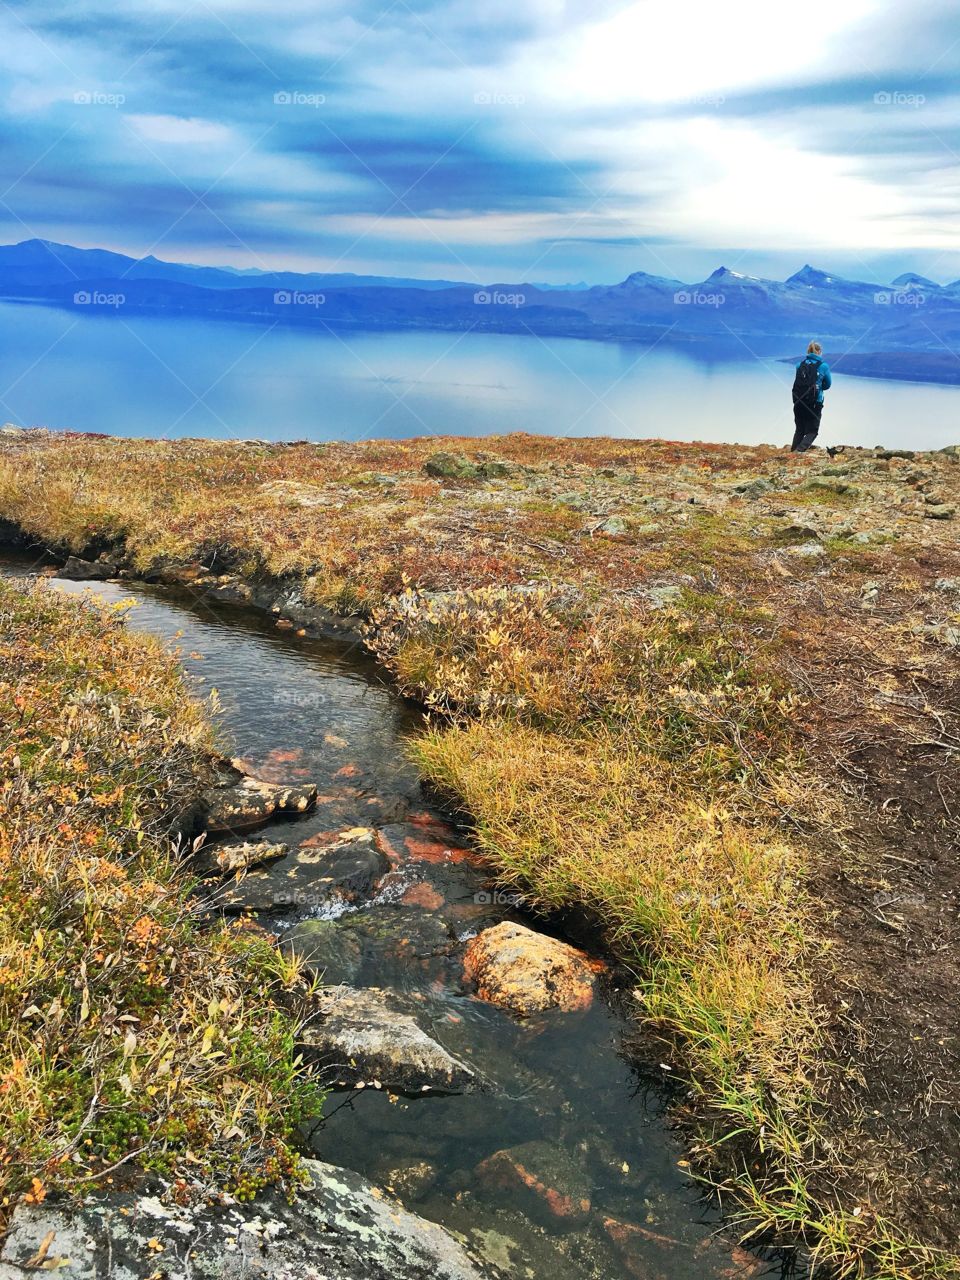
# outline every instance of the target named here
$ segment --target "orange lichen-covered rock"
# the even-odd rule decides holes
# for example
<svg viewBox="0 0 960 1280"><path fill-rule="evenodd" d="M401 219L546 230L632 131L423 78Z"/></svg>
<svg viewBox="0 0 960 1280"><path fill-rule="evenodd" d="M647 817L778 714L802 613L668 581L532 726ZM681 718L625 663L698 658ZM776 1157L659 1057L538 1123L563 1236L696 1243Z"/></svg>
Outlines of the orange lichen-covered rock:
<svg viewBox="0 0 960 1280"><path fill-rule="evenodd" d="M591 1211L591 1187L583 1173L566 1152L543 1141L533 1141L495 1152L480 1163L476 1171L481 1183L508 1192L511 1202L516 1202L530 1218L551 1229L571 1229L584 1224Z"/></svg>
<svg viewBox="0 0 960 1280"><path fill-rule="evenodd" d="M481 998L521 1016L527 1016L553 1009L569 1012L587 1009L593 1001L595 988L594 968L586 955L574 947L511 922L503 922L482 932L468 944L464 959L465 978L474 984Z"/></svg>

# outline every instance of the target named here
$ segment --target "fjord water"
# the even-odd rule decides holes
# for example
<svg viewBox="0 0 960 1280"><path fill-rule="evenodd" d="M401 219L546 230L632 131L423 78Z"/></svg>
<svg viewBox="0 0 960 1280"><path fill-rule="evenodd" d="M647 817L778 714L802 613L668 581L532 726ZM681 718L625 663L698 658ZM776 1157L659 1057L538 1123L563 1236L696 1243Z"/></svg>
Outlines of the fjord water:
<svg viewBox="0 0 960 1280"><path fill-rule="evenodd" d="M484 1088L462 1096L401 1097L373 1089L330 1092L323 1116L304 1130L304 1142L320 1157L392 1186L393 1170L425 1162L433 1178L414 1190L395 1187L410 1208L461 1233L511 1275L558 1280L625 1280L638 1274L682 1280L725 1280L729 1277L783 1275L780 1263L760 1264L717 1233L717 1213L690 1182L682 1164L683 1146L666 1124L663 1079L669 1076L658 1058L628 1061L622 1050L630 1029L611 992L584 1015L556 1015L540 1025L521 1023L472 997L461 982L462 939L499 916L517 918L514 906L491 899L488 870L479 861L413 862L394 870L389 891L335 921L363 941L363 962L355 983L394 989L418 1004L418 1019L435 1038L479 1071ZM53 587L73 592L89 590L111 602L133 601L128 624L179 646L184 666L200 692L216 688L231 746L258 774L279 782L317 781L322 797L314 814L266 827L261 834L294 847L336 824L347 828L401 821L440 821L403 751L403 738L418 730L421 715L394 695L358 648L319 642L276 630L262 615L130 583L82 584L53 580ZM509 1194L488 1189L475 1176L476 1165L493 1151L540 1141L582 1170L593 1188L590 1220L572 1232L546 1232L527 1221ZM453 952L426 955L415 946L397 946L397 929L383 926L394 915L404 944L419 937L417 920L429 913L451 930ZM629 1261L611 1244L609 1218L640 1227L628 1240ZM297 916L261 917L261 922L283 934ZM403 899L406 888L420 886L415 903L431 902L431 913ZM23 572L28 564L5 563L0 572Z"/></svg>
<svg viewBox="0 0 960 1280"><path fill-rule="evenodd" d="M122 307L50 307L3 302L0 306L0 412L6 420L22 425L136 436L338 440L453 434L479 435L521 432L783 445L792 437L791 367L777 358L794 354L785 344L731 338L726 342L642 345L469 332L366 332L230 323L187 317L125 315ZM960 388L838 376L829 394L820 443L935 449L959 441Z"/></svg>

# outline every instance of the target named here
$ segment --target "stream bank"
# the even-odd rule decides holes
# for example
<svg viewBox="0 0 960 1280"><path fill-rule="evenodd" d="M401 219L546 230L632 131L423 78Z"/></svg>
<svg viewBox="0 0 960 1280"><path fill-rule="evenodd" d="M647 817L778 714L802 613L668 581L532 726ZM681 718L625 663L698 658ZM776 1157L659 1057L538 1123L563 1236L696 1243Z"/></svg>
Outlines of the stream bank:
<svg viewBox="0 0 960 1280"><path fill-rule="evenodd" d="M291 854L217 891L216 909L249 910L284 946L312 956L308 963L360 991L377 990L479 1079L470 1091L415 1094L353 1077L329 1093L325 1113L304 1129L303 1142L315 1155L368 1177L424 1216L461 1235L489 1268L514 1275L582 1280L596 1276L667 1275L671 1278L782 1273L716 1238L716 1212L688 1181L681 1148L666 1120L665 1065L628 1063L621 1052L627 1025L618 1008L618 992L606 990L578 1012L553 1012L525 1021L476 998L463 970L463 952L475 933L506 920L543 930L516 899L500 894L468 838L423 792L402 743L419 726L418 711L395 698L362 651L267 626L260 615L205 598L172 596L155 588L108 581L93 588L108 600L135 599L130 624L180 643L184 665L201 688L217 687L227 731L252 774L288 786L318 783L317 803L308 813L267 823L248 838L288 844ZM374 871L347 902L319 884L332 849L346 838L355 859L366 848ZM590 1206L560 1222L548 1210L558 1191Z"/></svg>

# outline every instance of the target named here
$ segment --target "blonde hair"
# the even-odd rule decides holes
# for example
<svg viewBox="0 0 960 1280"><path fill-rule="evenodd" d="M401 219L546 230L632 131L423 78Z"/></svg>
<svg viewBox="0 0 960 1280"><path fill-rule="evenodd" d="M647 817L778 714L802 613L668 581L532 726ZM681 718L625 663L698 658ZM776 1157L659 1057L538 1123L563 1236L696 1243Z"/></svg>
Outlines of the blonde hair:
<svg viewBox="0 0 960 1280"><path fill-rule="evenodd" d="M811 341L808 346L807 351L807 355L811 354L822 355L822 345L817 341Z"/></svg>

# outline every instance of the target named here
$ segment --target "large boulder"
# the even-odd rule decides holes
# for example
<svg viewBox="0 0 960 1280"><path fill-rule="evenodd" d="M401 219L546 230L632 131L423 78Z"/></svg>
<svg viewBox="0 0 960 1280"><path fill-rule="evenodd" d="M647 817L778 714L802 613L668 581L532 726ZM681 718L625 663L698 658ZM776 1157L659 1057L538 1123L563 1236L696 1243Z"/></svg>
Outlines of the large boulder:
<svg viewBox="0 0 960 1280"><path fill-rule="evenodd" d="M321 1020L306 1027L302 1033L299 1048L305 1059L328 1065L337 1083L375 1082L396 1092L462 1092L473 1084L475 1076L471 1068L456 1058L423 1031L414 1019L382 991L376 988L358 989L340 987L326 990L320 997Z"/></svg>
<svg viewBox="0 0 960 1280"><path fill-rule="evenodd" d="M78 581L88 580L103 581L116 577L118 570L118 566L116 562L105 560L90 561L76 556L70 556L62 568L56 574L62 579Z"/></svg>
<svg viewBox="0 0 960 1280"><path fill-rule="evenodd" d="M523 1017L553 1009L569 1012L587 1009L592 1003L595 992L594 966L584 953L569 945L515 923L506 921L483 931L468 944L464 959L464 977L475 986L479 997Z"/></svg>
<svg viewBox="0 0 960 1280"><path fill-rule="evenodd" d="M398 1202L355 1173L310 1159L302 1162L311 1182L290 1205L282 1194L269 1191L251 1204L203 1205L191 1210L161 1203L156 1197L131 1191L113 1192L77 1208L47 1203L16 1208L0 1257L0 1280L24 1280L50 1271L66 1280L144 1280L155 1275L167 1280L483 1280L492 1273L480 1270L457 1241L437 1225L407 1211Z"/></svg>
<svg viewBox="0 0 960 1280"><path fill-rule="evenodd" d="M577 1163L563 1150L543 1141L533 1141L495 1152L477 1166L477 1176L486 1186L500 1189L531 1219L552 1230L569 1230L585 1224L591 1212L591 1184Z"/></svg>
<svg viewBox="0 0 960 1280"><path fill-rule="evenodd" d="M438 451L428 456L423 465L423 470L427 475L441 479L475 479L479 474L479 468L462 455L453 454L445 451Z"/></svg>

